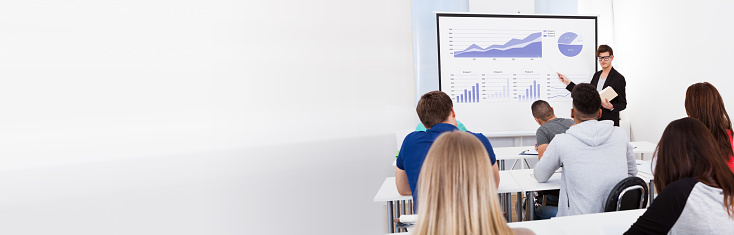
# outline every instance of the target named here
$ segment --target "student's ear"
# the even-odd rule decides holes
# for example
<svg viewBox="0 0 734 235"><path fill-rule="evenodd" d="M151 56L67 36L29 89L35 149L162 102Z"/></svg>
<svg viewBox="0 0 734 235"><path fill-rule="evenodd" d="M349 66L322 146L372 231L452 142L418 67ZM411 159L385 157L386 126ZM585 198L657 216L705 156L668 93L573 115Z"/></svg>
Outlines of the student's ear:
<svg viewBox="0 0 734 235"><path fill-rule="evenodd" d="M541 125L541 123L539 119L538 118L534 118L534 119L536 122L537 123L540 125Z"/></svg>
<svg viewBox="0 0 734 235"><path fill-rule="evenodd" d="M455 118L455 114L453 106L451 109L451 117Z"/></svg>
<svg viewBox="0 0 734 235"><path fill-rule="evenodd" d="M575 118L574 111L573 107L571 110L571 115L570 116L573 120Z"/></svg>
<svg viewBox="0 0 734 235"><path fill-rule="evenodd" d="M601 118L602 114L602 109L600 108L599 110L597 119L600 118Z"/></svg>

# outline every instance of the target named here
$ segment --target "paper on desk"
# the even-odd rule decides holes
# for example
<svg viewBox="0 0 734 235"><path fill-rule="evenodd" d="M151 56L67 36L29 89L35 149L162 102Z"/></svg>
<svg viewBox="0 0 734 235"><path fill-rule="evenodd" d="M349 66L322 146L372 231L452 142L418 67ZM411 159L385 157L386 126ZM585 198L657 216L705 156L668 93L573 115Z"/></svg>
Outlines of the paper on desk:
<svg viewBox="0 0 734 235"><path fill-rule="evenodd" d="M534 149L528 149L530 150L525 150L520 153L520 155L538 155L539 153Z"/></svg>
<svg viewBox="0 0 734 235"><path fill-rule="evenodd" d="M602 102L606 99L610 101L619 95L614 91L615 90L611 87L605 87L600 93L600 95Z"/></svg>
<svg viewBox="0 0 734 235"><path fill-rule="evenodd" d="M402 223L416 223L417 221L417 214L412 214L414 215L402 215L399 217L399 221Z"/></svg>

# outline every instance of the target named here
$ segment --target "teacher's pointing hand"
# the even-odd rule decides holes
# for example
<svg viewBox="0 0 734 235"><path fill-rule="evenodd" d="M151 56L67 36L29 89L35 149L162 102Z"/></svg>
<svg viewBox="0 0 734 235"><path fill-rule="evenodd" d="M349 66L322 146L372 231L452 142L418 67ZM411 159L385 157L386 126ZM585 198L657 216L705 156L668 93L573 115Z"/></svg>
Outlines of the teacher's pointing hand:
<svg viewBox="0 0 734 235"><path fill-rule="evenodd" d="M559 77L560 81L566 85L569 85L571 81L564 75L559 73L557 73L558 75L558 79Z"/></svg>

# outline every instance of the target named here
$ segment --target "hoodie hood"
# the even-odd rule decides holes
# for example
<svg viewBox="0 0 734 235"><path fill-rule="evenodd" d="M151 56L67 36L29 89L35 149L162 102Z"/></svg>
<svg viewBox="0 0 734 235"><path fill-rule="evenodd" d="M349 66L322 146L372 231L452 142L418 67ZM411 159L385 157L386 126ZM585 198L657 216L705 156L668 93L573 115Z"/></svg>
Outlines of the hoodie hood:
<svg viewBox="0 0 734 235"><path fill-rule="evenodd" d="M599 146L602 143L604 143L610 138L615 127L613 121L607 120L601 121L593 120L589 120L575 125L569 128L565 133L576 138L587 145L593 147Z"/></svg>

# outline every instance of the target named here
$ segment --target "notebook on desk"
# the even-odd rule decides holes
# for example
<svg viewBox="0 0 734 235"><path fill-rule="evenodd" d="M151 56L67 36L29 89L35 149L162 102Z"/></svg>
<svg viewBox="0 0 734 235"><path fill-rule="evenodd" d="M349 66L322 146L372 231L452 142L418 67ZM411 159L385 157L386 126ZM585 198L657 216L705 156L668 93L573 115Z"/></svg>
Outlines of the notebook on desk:
<svg viewBox="0 0 734 235"><path fill-rule="evenodd" d="M538 155L538 152L537 151L533 149L528 149L530 150L525 150L520 153L520 155Z"/></svg>

